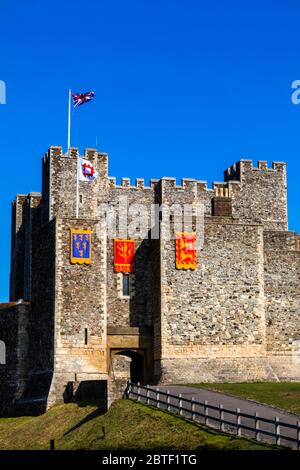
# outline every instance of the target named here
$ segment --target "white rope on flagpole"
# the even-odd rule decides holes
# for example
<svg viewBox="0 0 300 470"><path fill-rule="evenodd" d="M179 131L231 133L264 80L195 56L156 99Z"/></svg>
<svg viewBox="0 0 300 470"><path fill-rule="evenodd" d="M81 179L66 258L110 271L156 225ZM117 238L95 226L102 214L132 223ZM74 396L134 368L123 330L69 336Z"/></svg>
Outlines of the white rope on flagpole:
<svg viewBox="0 0 300 470"><path fill-rule="evenodd" d="M69 89L68 109L68 146L67 150L69 150L70 146L71 128L71 89Z"/></svg>
<svg viewBox="0 0 300 470"><path fill-rule="evenodd" d="M76 169L76 218L80 217L79 216L79 154L77 155L76 164L77 168ZM69 89L68 104L68 145L67 154L71 146L71 140L70 142L71 136L71 89Z"/></svg>
<svg viewBox="0 0 300 470"><path fill-rule="evenodd" d="M79 154L78 152L77 159L77 168L76 185L76 218L80 217L79 216L79 167L80 163L79 158Z"/></svg>

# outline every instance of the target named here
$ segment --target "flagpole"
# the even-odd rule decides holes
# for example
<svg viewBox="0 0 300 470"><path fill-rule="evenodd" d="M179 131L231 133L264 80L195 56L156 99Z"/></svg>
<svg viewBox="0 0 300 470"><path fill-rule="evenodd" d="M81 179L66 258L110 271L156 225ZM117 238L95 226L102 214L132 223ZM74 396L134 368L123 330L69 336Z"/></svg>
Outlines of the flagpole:
<svg viewBox="0 0 300 470"><path fill-rule="evenodd" d="M70 143L71 125L71 89L69 89L68 109L68 151L70 147Z"/></svg>
<svg viewBox="0 0 300 470"><path fill-rule="evenodd" d="M95 93L94 92L90 92L88 93L84 93L73 95L75 107L85 102L89 101L94 97ZM79 218L79 171L80 159L78 151L77 153L77 158L76 185L76 218ZM69 89L68 115L68 152L70 148L71 119L71 95L72 97L71 89Z"/></svg>
<svg viewBox="0 0 300 470"><path fill-rule="evenodd" d="M79 152L77 155L77 168L76 185L76 218L80 217L79 216Z"/></svg>

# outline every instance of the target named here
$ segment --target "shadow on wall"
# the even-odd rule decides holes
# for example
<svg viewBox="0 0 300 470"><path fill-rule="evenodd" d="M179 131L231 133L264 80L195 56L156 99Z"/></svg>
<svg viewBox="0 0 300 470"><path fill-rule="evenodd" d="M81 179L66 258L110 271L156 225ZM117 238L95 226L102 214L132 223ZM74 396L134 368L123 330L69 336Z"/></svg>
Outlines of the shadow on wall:
<svg viewBox="0 0 300 470"><path fill-rule="evenodd" d="M67 383L63 396L64 403L77 402L97 402L102 409L107 409L107 380L91 380L89 381L83 381L79 382L71 381Z"/></svg>
<svg viewBox="0 0 300 470"><path fill-rule="evenodd" d="M151 239L151 230L148 234L148 239L144 239L137 248L135 252L135 258L133 292L129 301L130 314L129 321L130 327L135 327L144 328L148 330L150 344L145 347L145 341L140 341L139 348L144 351L143 366L139 362L141 357L132 356L131 371L131 380L136 383L139 382L144 383L159 382L161 374L160 367L160 360L156 361L156 371L154 371L154 361L153 352L155 349L157 357L161 357L161 286L160 263L160 241L157 239ZM147 369L142 374L140 371L143 367Z"/></svg>
<svg viewBox="0 0 300 470"><path fill-rule="evenodd" d="M0 365L5 365L6 363L6 346L4 341L0 340Z"/></svg>
<svg viewBox="0 0 300 470"><path fill-rule="evenodd" d="M134 279L133 284L130 289L131 293L129 302L130 310L130 315L129 322L131 327L148 327L152 326L152 297L153 293L152 272L152 267L151 250L152 240L146 239L141 241L140 245L135 249L134 262L134 270L133 277L130 273L131 279Z"/></svg>

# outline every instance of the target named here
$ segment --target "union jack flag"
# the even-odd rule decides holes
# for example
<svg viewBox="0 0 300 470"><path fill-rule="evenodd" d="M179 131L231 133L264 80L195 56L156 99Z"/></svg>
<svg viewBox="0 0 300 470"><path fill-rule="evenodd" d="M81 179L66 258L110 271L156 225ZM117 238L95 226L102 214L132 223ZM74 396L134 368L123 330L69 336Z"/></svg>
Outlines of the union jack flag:
<svg viewBox="0 0 300 470"><path fill-rule="evenodd" d="M75 108L85 103L90 101L94 98L95 94L95 92L91 91L92 92L80 93L72 93L73 103Z"/></svg>

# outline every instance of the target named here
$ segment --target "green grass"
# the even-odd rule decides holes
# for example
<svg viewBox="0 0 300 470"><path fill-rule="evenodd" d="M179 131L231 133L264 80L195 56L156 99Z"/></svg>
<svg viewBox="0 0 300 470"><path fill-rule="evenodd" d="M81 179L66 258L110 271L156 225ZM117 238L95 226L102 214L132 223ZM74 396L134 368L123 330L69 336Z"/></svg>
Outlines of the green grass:
<svg viewBox="0 0 300 470"><path fill-rule="evenodd" d="M259 383L219 383L209 384L205 383L197 384L188 384L191 386L196 387L207 388L226 392L240 397L252 399L265 404L269 404L274 406L300 415L300 382L278 382L280 383L269 382Z"/></svg>
<svg viewBox="0 0 300 470"><path fill-rule="evenodd" d="M55 439L55 449L125 449L204 450L208 449L219 450L267 450L275 448L257 442L233 436L229 436L194 424L146 405L139 404L130 400L117 400L106 414L102 414L95 404L79 405L75 403L55 406L42 416L34 417L0 418L0 449L49 449L49 439Z"/></svg>

